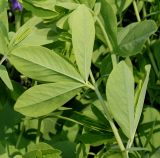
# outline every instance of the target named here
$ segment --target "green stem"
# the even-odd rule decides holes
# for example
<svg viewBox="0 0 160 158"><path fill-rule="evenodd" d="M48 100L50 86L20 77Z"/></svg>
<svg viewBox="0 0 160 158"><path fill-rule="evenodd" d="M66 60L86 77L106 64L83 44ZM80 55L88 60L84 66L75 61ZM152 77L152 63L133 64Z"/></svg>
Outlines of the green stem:
<svg viewBox="0 0 160 158"><path fill-rule="evenodd" d="M38 122L37 132L36 139L36 143L37 145L40 141L41 131L40 133L41 127L42 118L41 120L39 117Z"/></svg>
<svg viewBox="0 0 160 158"><path fill-rule="evenodd" d="M0 65L2 65L2 63L6 60L6 56L3 56L0 62Z"/></svg>
<svg viewBox="0 0 160 158"><path fill-rule="evenodd" d="M150 44L150 39L148 39L147 43L148 55L154 70L157 77L159 80L159 71L157 67L156 63L154 59L154 57L151 51L149 46ZM141 19L139 14L137 5L135 1L136 0L133 0L133 5L136 16L138 22L141 22ZM142 9L145 10L145 9L146 8ZM146 14L145 12L144 14Z"/></svg>
<svg viewBox="0 0 160 158"><path fill-rule="evenodd" d="M138 8L135 0L133 0L133 5L136 17L138 22L142 21L141 20L138 10Z"/></svg>
<svg viewBox="0 0 160 158"><path fill-rule="evenodd" d="M16 143L16 146L14 147L18 148L23 135L25 127L24 126L23 121L20 125L21 131Z"/></svg>
<svg viewBox="0 0 160 158"><path fill-rule="evenodd" d="M115 54L111 54L111 56L113 68L117 65L117 58Z"/></svg>
<svg viewBox="0 0 160 158"><path fill-rule="evenodd" d="M105 39L106 43L108 46L110 52L113 53L113 48L108 36L102 23L98 17L97 18L97 22L100 27ZM115 54L112 54L111 56L113 67L117 64L117 59Z"/></svg>
<svg viewBox="0 0 160 158"><path fill-rule="evenodd" d="M97 86L93 75L91 71L90 73L90 76L92 81L92 85L93 84L95 88L95 92L101 104L104 111L104 113L106 116L109 122L111 127L116 139L120 149L122 152L124 158L128 158L127 152L125 152L125 148L122 141L117 129L112 118L105 102Z"/></svg>

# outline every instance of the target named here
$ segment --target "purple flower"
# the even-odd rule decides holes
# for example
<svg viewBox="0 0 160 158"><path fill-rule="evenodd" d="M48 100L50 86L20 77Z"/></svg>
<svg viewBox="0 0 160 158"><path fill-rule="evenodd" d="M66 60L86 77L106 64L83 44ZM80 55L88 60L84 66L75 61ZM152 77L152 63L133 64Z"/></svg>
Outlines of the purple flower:
<svg viewBox="0 0 160 158"><path fill-rule="evenodd" d="M22 6L19 2L18 0L11 0L11 2L12 10L16 11L17 10L22 11L23 7Z"/></svg>

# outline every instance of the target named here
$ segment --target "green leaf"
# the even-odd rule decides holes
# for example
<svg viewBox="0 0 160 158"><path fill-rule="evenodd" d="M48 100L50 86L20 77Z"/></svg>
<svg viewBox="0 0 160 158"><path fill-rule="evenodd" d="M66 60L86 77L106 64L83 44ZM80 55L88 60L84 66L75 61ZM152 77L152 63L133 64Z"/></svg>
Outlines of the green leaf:
<svg viewBox="0 0 160 158"><path fill-rule="evenodd" d="M107 34L112 46L113 46L114 49L117 49L117 21L116 15L113 10L109 3L105 0L100 0L101 4L101 9L100 13L101 13L99 17L103 25L106 32L106 34ZM105 40L104 35L98 25L99 24L96 24L97 28L96 26L96 34L98 38L102 40L105 44L106 45L107 45L107 41Z"/></svg>
<svg viewBox="0 0 160 158"><path fill-rule="evenodd" d="M76 9L76 8L80 5L71 0L61 0L56 2L56 6L62 7L67 9L72 10Z"/></svg>
<svg viewBox="0 0 160 158"><path fill-rule="evenodd" d="M6 0L1 0L0 3L0 20L4 25L7 31L8 31L8 18L7 13L8 5L8 1Z"/></svg>
<svg viewBox="0 0 160 158"><path fill-rule="evenodd" d="M0 77L2 80L10 90L13 90L13 87L10 79L8 75L8 73L5 66L1 65L0 66Z"/></svg>
<svg viewBox="0 0 160 158"><path fill-rule="evenodd" d="M159 54L160 46L160 40L156 40L156 42L155 40L153 44L152 42L151 49L155 57L156 62L159 70L160 68L160 59L159 61L160 57L160 52Z"/></svg>
<svg viewBox="0 0 160 158"><path fill-rule="evenodd" d="M7 52L8 48L8 43L9 43L7 30L3 22L1 20L0 22L0 54L5 54Z"/></svg>
<svg viewBox="0 0 160 158"><path fill-rule="evenodd" d="M124 28L120 29L120 31L118 33L118 37L119 51L116 53L120 56L126 57L135 55L141 52L143 45L145 42L149 37L149 36L153 34L157 29L156 23L152 20L145 20L145 21L133 23Z"/></svg>
<svg viewBox="0 0 160 158"><path fill-rule="evenodd" d="M124 11L132 2L132 0L117 0L119 1L115 0L107 0L107 2L111 5L114 10L116 14L119 14L123 12L121 11Z"/></svg>
<svg viewBox="0 0 160 158"><path fill-rule="evenodd" d="M61 151L53 148L53 147L45 143L42 142L34 145L30 145L29 147L29 151L40 151L42 154L43 155L42 158L61 158L60 154L61 156Z"/></svg>
<svg viewBox="0 0 160 158"><path fill-rule="evenodd" d="M95 119L94 119L83 114L81 114L77 112L75 113L74 114L71 119L71 121L73 120L75 122L86 127L91 129L101 131L99 130L103 131L106 131L107 129L107 124L106 126L102 123L104 122L100 122Z"/></svg>
<svg viewBox="0 0 160 158"><path fill-rule="evenodd" d="M13 91L10 92L10 96L15 102L21 94L25 91L25 89L22 84L19 83L12 80L11 83L12 81Z"/></svg>
<svg viewBox="0 0 160 158"><path fill-rule="evenodd" d="M80 5L71 15L70 19L69 20L70 27L72 32L72 36L73 50L75 54L76 60L79 70L85 81L89 80L88 79L89 73L90 72L91 60L93 50L95 35L94 19L93 19L92 15L89 10L85 5Z"/></svg>
<svg viewBox="0 0 160 158"><path fill-rule="evenodd" d="M7 44L4 36L2 32L1 31L0 29L0 54L4 54L3 55L7 52Z"/></svg>
<svg viewBox="0 0 160 158"><path fill-rule="evenodd" d="M113 139L113 134L108 132L109 133L103 133L92 131L90 131L90 132L82 134L79 139L83 142L83 143L92 145L93 146L98 146L103 144L106 143L106 144L112 142L114 138Z"/></svg>
<svg viewBox="0 0 160 158"><path fill-rule="evenodd" d="M142 123L141 121L139 128L138 126L138 130L139 132L141 137L141 141L144 147L148 148L149 150L153 152L160 147L160 143L159 145L160 139L160 115L158 110L152 107L147 107L144 109Z"/></svg>
<svg viewBox="0 0 160 158"><path fill-rule="evenodd" d="M18 70L19 71L25 75L32 78L36 80L50 82L55 82L61 80L66 80L71 79L84 83L83 79L81 77L72 64L70 63L62 57L57 54L54 52L46 48L39 46L22 46L24 47L19 47L13 50L10 55L9 58L9 59L11 62Z"/></svg>
<svg viewBox="0 0 160 158"><path fill-rule="evenodd" d="M9 103L9 93L6 86L4 84L0 79L0 109L1 111L6 104L8 105Z"/></svg>
<svg viewBox="0 0 160 158"><path fill-rule="evenodd" d="M86 5L92 9L94 7L96 0L79 0L79 1L81 4L85 4Z"/></svg>
<svg viewBox="0 0 160 158"><path fill-rule="evenodd" d="M122 158L122 154L120 153L114 153L112 154L107 154L105 157L105 155L102 157L107 158Z"/></svg>
<svg viewBox="0 0 160 158"><path fill-rule="evenodd" d="M124 61L121 61L112 71L108 79L106 87L106 94L109 108L115 120L121 128L125 135L129 138L131 138L134 126L134 82L134 78L132 73L130 69Z"/></svg>
<svg viewBox="0 0 160 158"><path fill-rule="evenodd" d="M134 128L134 133L135 133L140 119L143 107L145 96L146 92L149 79L149 75L151 67L152 66L149 65L145 66L145 68L146 74L142 85L141 90L139 94L137 102L135 106L136 106L135 109L135 113Z"/></svg>
<svg viewBox="0 0 160 158"><path fill-rule="evenodd" d="M26 153L23 157L24 158L44 158L42 156L42 152L38 150L34 150L36 151L31 151Z"/></svg>
<svg viewBox="0 0 160 158"><path fill-rule="evenodd" d="M45 115L55 110L64 104L76 95L77 92L79 92L80 88L83 87L83 84L77 82L71 81L63 81L61 82L53 83L38 85L31 88L24 92L18 99L15 105L15 110L23 114L24 115L32 117L36 117Z"/></svg>
<svg viewBox="0 0 160 158"><path fill-rule="evenodd" d="M55 9L56 0L31 0L33 1L27 0L23 0L23 4L24 8L30 11L35 15L39 17L41 17L45 19L49 19L54 18L58 16L59 16L59 14Z"/></svg>
<svg viewBox="0 0 160 158"><path fill-rule="evenodd" d="M160 152L160 148L158 149L152 154L150 158L159 158ZM159 137L158 136L158 138L159 138Z"/></svg>
<svg viewBox="0 0 160 158"><path fill-rule="evenodd" d="M53 26L51 27L45 25L40 18L34 17L29 20L22 26L20 27L14 36L11 40L12 45L23 45L36 46L43 45L47 44L52 43L52 42L57 40L57 33Z"/></svg>

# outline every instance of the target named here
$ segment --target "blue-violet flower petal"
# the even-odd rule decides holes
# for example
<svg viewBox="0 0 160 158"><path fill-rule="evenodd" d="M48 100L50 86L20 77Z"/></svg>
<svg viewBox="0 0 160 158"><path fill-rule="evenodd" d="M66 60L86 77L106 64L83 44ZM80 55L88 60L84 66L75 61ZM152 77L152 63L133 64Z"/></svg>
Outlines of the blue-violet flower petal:
<svg viewBox="0 0 160 158"><path fill-rule="evenodd" d="M17 10L22 11L23 7L22 6L19 2L18 0L11 0L11 5L13 10L16 11Z"/></svg>

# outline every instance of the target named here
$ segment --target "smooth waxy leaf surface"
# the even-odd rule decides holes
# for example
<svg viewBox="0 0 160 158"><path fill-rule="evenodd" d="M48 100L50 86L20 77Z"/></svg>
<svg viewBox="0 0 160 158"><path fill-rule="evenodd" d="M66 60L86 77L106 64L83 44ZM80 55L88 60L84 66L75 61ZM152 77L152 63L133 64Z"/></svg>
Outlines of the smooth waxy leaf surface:
<svg viewBox="0 0 160 158"><path fill-rule="evenodd" d="M30 145L29 148L29 152L23 156L25 157L23 158L61 158L61 151L53 148L53 147L45 143L41 143L43 142L39 143L35 145Z"/></svg>
<svg viewBox="0 0 160 158"><path fill-rule="evenodd" d="M33 1L27 0L23 0L23 6L28 10L33 12L36 16L41 17L47 19L53 18L58 16L59 14L55 9L56 0L31 0Z"/></svg>
<svg viewBox="0 0 160 158"><path fill-rule="evenodd" d="M8 1L6 0L1 0L0 3L0 20L4 25L7 31L8 31L8 18L7 13L8 5Z"/></svg>
<svg viewBox="0 0 160 158"><path fill-rule="evenodd" d="M23 46L25 47L20 47L12 51L10 56L9 58L11 62L17 69L19 71L23 74L27 76L36 80L50 82L55 82L61 80L65 80L72 79L80 82L84 82L83 80L72 64L70 63L62 57L57 54L54 52L46 48L39 46Z"/></svg>
<svg viewBox="0 0 160 158"><path fill-rule="evenodd" d="M10 79L7 71L5 67L6 66L0 65L0 77L2 80L10 90L13 90L13 87Z"/></svg>
<svg viewBox="0 0 160 158"><path fill-rule="evenodd" d="M9 41L8 38L7 27L6 29L4 22L3 24L3 20L2 22L0 18L0 54L5 54L7 51Z"/></svg>
<svg viewBox="0 0 160 158"><path fill-rule="evenodd" d="M135 108L135 116L134 127L134 131L135 133L139 122L143 107L145 96L146 92L149 79L149 75L151 67L152 66L148 65L146 67L145 65L146 74L142 85L141 90L139 94L138 100Z"/></svg>
<svg viewBox="0 0 160 158"><path fill-rule="evenodd" d="M80 5L74 2L76 1L72 0L61 0L56 2L56 6L58 6L71 10L75 9Z"/></svg>
<svg viewBox="0 0 160 158"><path fill-rule="evenodd" d="M100 3L101 1L101 11L100 9L101 16L99 17L102 23L106 33L114 49L117 49L117 20L116 15L113 10L109 3L105 0L101 0ZM106 40L106 38L104 38L104 34L101 29L100 27L99 29L99 23L98 25L97 23L96 34L106 45L108 44Z"/></svg>
<svg viewBox="0 0 160 158"><path fill-rule="evenodd" d="M134 123L134 80L133 75L130 69L124 61L122 61L113 69L108 79L106 87L106 92L108 103L109 108L113 116L113 117L121 128L125 135L129 138L131 137L133 131Z"/></svg>
<svg viewBox="0 0 160 158"><path fill-rule="evenodd" d="M88 8L84 5L80 5L72 14L69 20L70 27L72 32L72 38L73 50L75 54L76 60L79 70L85 81L89 80L88 79L89 73L90 72L91 60L93 50L95 34L94 20Z"/></svg>
<svg viewBox="0 0 160 158"><path fill-rule="evenodd" d="M66 103L68 101L73 97L74 97L76 93L80 90L81 87L83 87L83 84L77 82L71 81L66 81L62 82L53 83L38 85L31 88L24 92L18 99L15 105L15 110L27 116L34 117L45 115L55 110Z"/></svg>
<svg viewBox="0 0 160 158"><path fill-rule="evenodd" d="M152 20L145 20L145 21L134 23L133 23L122 29L118 32L118 40L119 48L118 55L126 57L130 56L135 55L141 52L142 47L145 42L149 37L149 36L153 34L157 29L156 23Z"/></svg>
<svg viewBox="0 0 160 158"><path fill-rule="evenodd" d="M158 149L160 145L159 143L160 141L160 134L159 129L160 131L160 115L158 110L152 107L148 107L144 109L142 121L139 127L140 135L141 135L141 139L143 146L147 147L147 149L152 150L152 148ZM158 155L158 152L157 153Z"/></svg>
<svg viewBox="0 0 160 158"><path fill-rule="evenodd" d="M51 43L56 40L57 40L57 32L53 29L55 28L48 27L45 25L43 23L41 19L36 17L34 17L29 20L22 26L19 29L11 40L12 45L23 45L36 46L43 45Z"/></svg>
<svg viewBox="0 0 160 158"><path fill-rule="evenodd" d="M7 45L4 35L0 29L0 54L5 54L5 53L7 50Z"/></svg>
<svg viewBox="0 0 160 158"><path fill-rule="evenodd" d="M107 1L113 8L116 14L117 12L119 14L120 13L128 7L132 2L132 0L124 0L126 1L122 0L117 0L119 1L115 0L107 0Z"/></svg>
<svg viewBox="0 0 160 158"><path fill-rule="evenodd" d="M92 8L93 8L94 4L95 4L96 0L79 0L80 3L85 4L89 7Z"/></svg>

